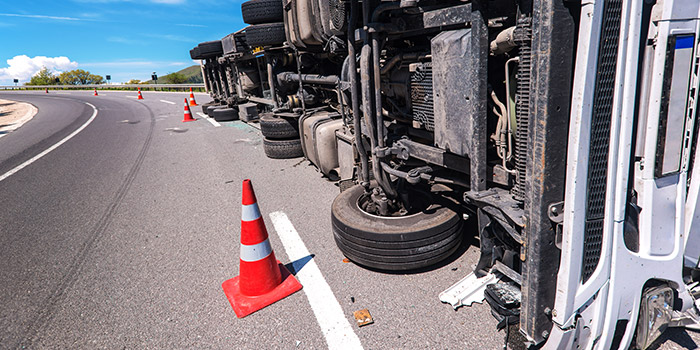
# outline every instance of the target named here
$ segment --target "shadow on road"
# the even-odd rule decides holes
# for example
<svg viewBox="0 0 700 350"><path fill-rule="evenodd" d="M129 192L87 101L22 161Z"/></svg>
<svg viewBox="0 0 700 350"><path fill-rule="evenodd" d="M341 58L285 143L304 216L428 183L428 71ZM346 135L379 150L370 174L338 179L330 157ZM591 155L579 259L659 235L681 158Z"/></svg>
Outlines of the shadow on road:
<svg viewBox="0 0 700 350"><path fill-rule="evenodd" d="M305 257L299 259L284 265L289 270L292 275L296 275L308 262L312 260L315 256L316 255L312 254Z"/></svg>

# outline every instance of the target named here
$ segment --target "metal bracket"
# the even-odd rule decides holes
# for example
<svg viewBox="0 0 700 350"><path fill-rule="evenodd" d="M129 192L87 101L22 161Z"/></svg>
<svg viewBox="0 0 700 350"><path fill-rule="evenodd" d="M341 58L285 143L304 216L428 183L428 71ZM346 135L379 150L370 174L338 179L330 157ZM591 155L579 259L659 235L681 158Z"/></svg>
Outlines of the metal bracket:
<svg viewBox="0 0 700 350"><path fill-rule="evenodd" d="M490 273L483 277L479 278L473 273L470 274L438 295L442 302L451 304L455 310L461 306L470 306L475 302L482 303L485 297L484 293L486 285L498 282L502 277L501 273L495 272L497 273Z"/></svg>
<svg viewBox="0 0 700 350"><path fill-rule="evenodd" d="M548 216L551 221L558 224L562 223L563 221L564 202L562 200L561 202L551 203L548 207Z"/></svg>

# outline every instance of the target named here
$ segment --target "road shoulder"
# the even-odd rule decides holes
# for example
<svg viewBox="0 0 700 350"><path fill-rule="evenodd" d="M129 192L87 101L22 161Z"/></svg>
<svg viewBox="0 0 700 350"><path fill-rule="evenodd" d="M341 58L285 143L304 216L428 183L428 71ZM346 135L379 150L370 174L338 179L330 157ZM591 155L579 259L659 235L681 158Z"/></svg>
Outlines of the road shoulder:
<svg viewBox="0 0 700 350"><path fill-rule="evenodd" d="M28 103L12 101L13 100L0 99L0 137L1 137L17 129L36 115L38 111L36 107Z"/></svg>

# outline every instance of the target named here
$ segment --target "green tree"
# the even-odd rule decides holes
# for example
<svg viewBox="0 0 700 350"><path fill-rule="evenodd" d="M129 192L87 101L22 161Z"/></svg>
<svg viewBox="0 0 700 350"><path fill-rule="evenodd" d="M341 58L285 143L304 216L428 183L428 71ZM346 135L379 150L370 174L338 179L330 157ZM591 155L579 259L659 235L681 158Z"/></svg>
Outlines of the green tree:
<svg viewBox="0 0 700 350"><path fill-rule="evenodd" d="M68 85L75 85L98 84L104 84L104 78L99 75L94 75L87 71L80 69L75 69L77 70L67 71L60 74L59 77L61 84Z"/></svg>
<svg viewBox="0 0 700 350"><path fill-rule="evenodd" d="M45 67L42 67L40 71L30 78L30 82L26 83L26 85L53 85L57 84L55 80L56 76L52 71Z"/></svg>
<svg viewBox="0 0 700 350"><path fill-rule="evenodd" d="M181 73L171 73L162 77L162 78L166 84L181 84L186 82L188 77Z"/></svg>

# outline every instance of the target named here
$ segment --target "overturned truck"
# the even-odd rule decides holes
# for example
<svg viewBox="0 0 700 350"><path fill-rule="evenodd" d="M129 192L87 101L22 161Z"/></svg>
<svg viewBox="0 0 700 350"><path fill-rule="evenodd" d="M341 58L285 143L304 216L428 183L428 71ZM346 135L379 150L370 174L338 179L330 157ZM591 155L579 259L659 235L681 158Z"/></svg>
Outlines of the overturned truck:
<svg viewBox="0 0 700 350"><path fill-rule="evenodd" d="M694 0L594 1L548 0L401 0L252 0L242 3L243 20L250 25L219 40L203 43L191 50L191 58L202 60L202 71L213 102L202 110L220 120L240 119L260 123L266 154L272 158L306 157L342 189L331 208L333 237L339 249L356 264L378 270L417 270L434 265L456 252L465 235L478 235L481 257L474 273L444 292L440 298L456 307L485 299L502 327L518 327L527 345L555 349L648 347L667 327L696 325L700 247L699 169L697 107L698 94L700 5Z"/></svg>

